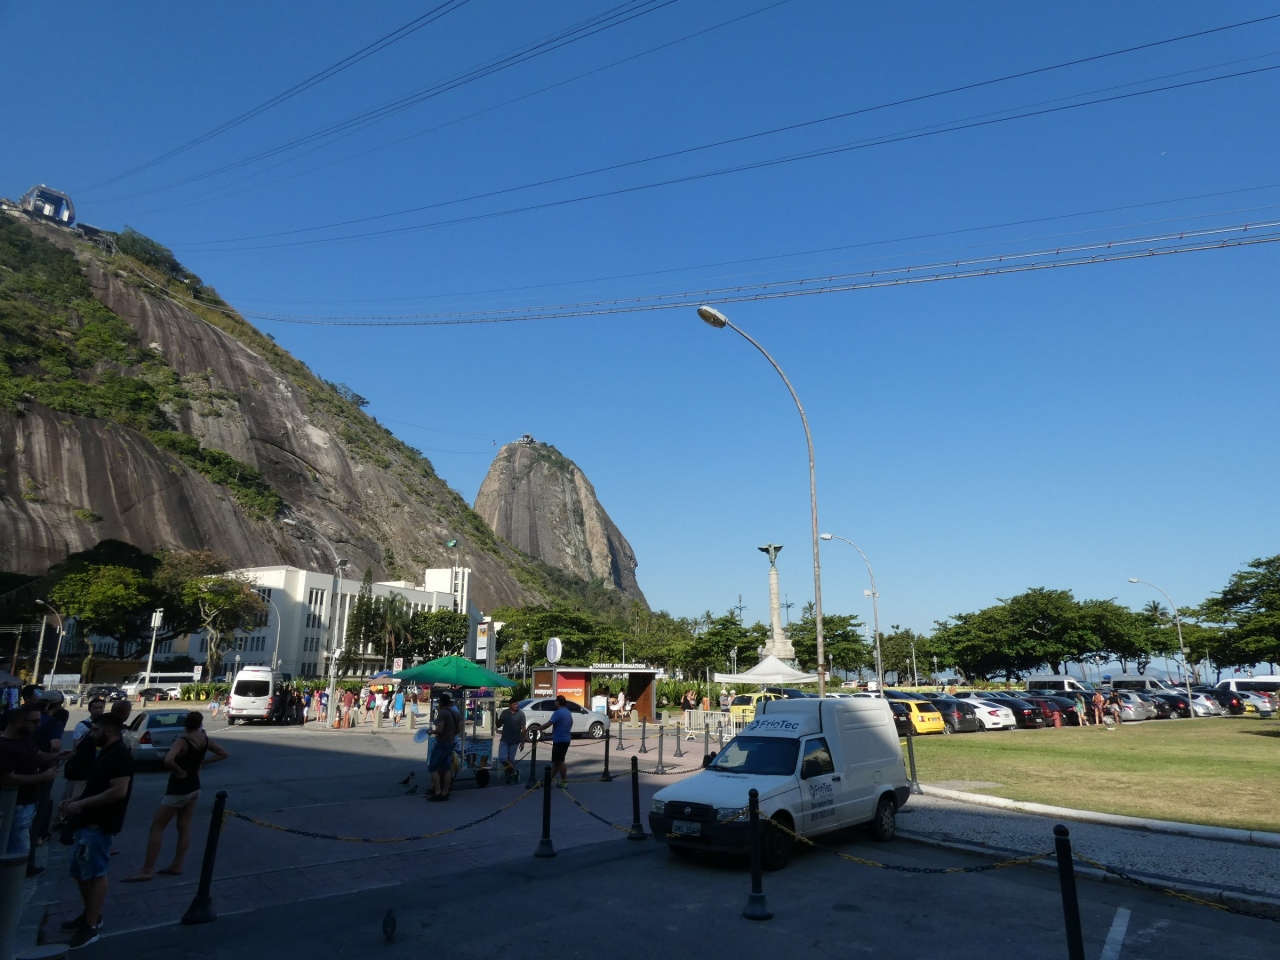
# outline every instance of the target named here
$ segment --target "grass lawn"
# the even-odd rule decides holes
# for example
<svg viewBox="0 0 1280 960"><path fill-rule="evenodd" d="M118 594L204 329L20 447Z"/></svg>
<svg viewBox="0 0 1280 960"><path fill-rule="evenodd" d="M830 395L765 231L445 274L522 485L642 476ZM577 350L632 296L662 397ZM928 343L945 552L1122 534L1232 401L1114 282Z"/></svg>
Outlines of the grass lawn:
<svg viewBox="0 0 1280 960"><path fill-rule="evenodd" d="M1000 785L972 791L1018 800L1142 817L1280 832L1280 720L1214 718L1193 720L1139 722L1112 732L1100 727L1005 731L915 738L918 777L925 783L944 781L989 781Z"/></svg>

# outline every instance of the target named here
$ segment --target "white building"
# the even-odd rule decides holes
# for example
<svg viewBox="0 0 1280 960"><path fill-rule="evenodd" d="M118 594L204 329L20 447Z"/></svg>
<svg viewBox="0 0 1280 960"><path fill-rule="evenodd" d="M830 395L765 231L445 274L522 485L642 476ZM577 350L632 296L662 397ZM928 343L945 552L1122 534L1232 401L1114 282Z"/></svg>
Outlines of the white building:
<svg viewBox="0 0 1280 960"><path fill-rule="evenodd" d="M239 634L234 647L224 655L222 671L230 675L240 666L255 664L270 665L277 658L280 672L295 677L318 677L327 676L330 651L343 649L349 618L361 588L361 579L340 579L336 609L330 598L335 578L330 574L281 565L240 569L234 572L249 579L269 603L261 622L251 630ZM484 618L469 598L470 568L446 568L425 571L423 587L406 581L374 582L371 589L375 598L401 594L411 613L443 609L466 612L471 620L466 655L475 656L478 626ZM207 640L201 636L191 637L190 656L198 662L208 662Z"/></svg>

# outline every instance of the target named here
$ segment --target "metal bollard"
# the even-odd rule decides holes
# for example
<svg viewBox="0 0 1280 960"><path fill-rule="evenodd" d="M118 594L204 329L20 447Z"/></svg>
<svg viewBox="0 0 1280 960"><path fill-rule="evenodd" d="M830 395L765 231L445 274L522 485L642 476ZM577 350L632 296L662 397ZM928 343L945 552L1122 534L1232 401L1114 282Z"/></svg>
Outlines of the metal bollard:
<svg viewBox="0 0 1280 960"><path fill-rule="evenodd" d="M204 854L202 861L198 890L191 904L180 920L183 925L193 925L213 922L217 917L213 905L210 891L220 835L222 827L227 797L227 791L218 791L215 797Z"/></svg>
<svg viewBox="0 0 1280 960"><path fill-rule="evenodd" d="M528 780L525 785L526 789L532 789L536 787L538 782L536 777L537 757L537 745L540 738L540 731L538 733L530 737L531 749L529 776Z"/></svg>
<svg viewBox="0 0 1280 960"><path fill-rule="evenodd" d="M606 730L605 736L604 759L604 766L601 778L601 782L611 782L613 778L610 773L610 750L611 730Z"/></svg>
<svg viewBox="0 0 1280 960"><path fill-rule="evenodd" d="M9 836L16 805L18 791L16 787L0 788L0 855L7 847L7 840Z"/></svg>
<svg viewBox="0 0 1280 960"><path fill-rule="evenodd" d="M677 720L676 728L675 747L673 756L677 758L683 757L683 752L681 746L681 741L683 738L681 732L682 720Z"/></svg>
<svg viewBox="0 0 1280 960"><path fill-rule="evenodd" d="M750 920L770 920L773 915L769 908L763 891L762 874L761 834L759 818L759 802L758 791L754 788L749 791L749 835L751 870L751 891L743 911L743 917Z"/></svg>
<svg viewBox="0 0 1280 960"><path fill-rule="evenodd" d="M380 730L383 723L383 716L382 711L379 709L375 711L374 722L374 730Z"/></svg>
<svg viewBox="0 0 1280 960"><path fill-rule="evenodd" d="M724 728L723 721L717 721L717 727L718 741L722 750L724 743Z"/></svg>
<svg viewBox="0 0 1280 960"><path fill-rule="evenodd" d="M551 811L552 767L548 763L544 768L542 826L542 835L534 854L535 858L551 858L556 856L551 839Z"/></svg>
<svg viewBox="0 0 1280 960"><path fill-rule="evenodd" d="M413 730L416 728L416 721L417 717L416 710L411 706L407 711L408 729Z"/></svg>
<svg viewBox="0 0 1280 960"><path fill-rule="evenodd" d="M642 735L641 742L638 753L648 753L647 742L647 717L642 717L641 723L642 729Z"/></svg>
<svg viewBox="0 0 1280 960"><path fill-rule="evenodd" d="M626 749L624 744L623 733L624 727L621 715L618 720L619 732L617 738L616 749L618 752L622 752Z"/></svg>
<svg viewBox="0 0 1280 960"><path fill-rule="evenodd" d="M705 767L710 761L710 725L709 721L704 721L704 751L703 766Z"/></svg>
<svg viewBox="0 0 1280 960"><path fill-rule="evenodd" d="M663 759L663 749L665 734L665 727L659 725L658 756L657 765L654 771L655 774L662 775L666 773L666 768Z"/></svg>
<svg viewBox="0 0 1280 960"><path fill-rule="evenodd" d="M1075 881L1074 868L1068 829L1064 824L1054 826L1055 848L1063 907L1069 960L1085 960L1079 907Z"/></svg>
<svg viewBox="0 0 1280 960"><path fill-rule="evenodd" d="M634 755L631 759L631 785L633 816L633 821L628 836L628 840L641 841L646 840L646 834L640 819L639 775L638 758Z"/></svg>
<svg viewBox="0 0 1280 960"><path fill-rule="evenodd" d="M906 737L908 749L908 754L910 770L910 793L916 795L923 794L918 782L914 749L914 734L912 730L909 730Z"/></svg>

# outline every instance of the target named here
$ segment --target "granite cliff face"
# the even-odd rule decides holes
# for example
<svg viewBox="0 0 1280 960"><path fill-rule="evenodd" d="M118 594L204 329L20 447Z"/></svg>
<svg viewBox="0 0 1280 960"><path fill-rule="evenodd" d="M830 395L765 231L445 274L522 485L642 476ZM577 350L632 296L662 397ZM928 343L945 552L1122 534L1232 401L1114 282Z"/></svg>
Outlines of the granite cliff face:
<svg viewBox="0 0 1280 960"><path fill-rule="evenodd" d="M526 438L503 447L492 464L475 500L475 510L497 536L524 552L576 578L591 581L646 604L634 573L638 564L631 547L598 500L594 489L580 469L552 446Z"/></svg>
<svg viewBox="0 0 1280 960"><path fill-rule="evenodd" d="M207 548L229 556L237 566L285 563L329 571L332 553L307 525L331 540L355 576L372 566L376 579L420 579L422 567L449 566L455 558L473 569L472 597L481 608L539 603L590 590L588 583L570 584L498 538L421 456L365 414L349 394L323 381L228 308L210 288L157 273L121 254L108 254L63 229L0 212L0 506L0 570L37 575L70 554L112 537L151 552L164 548ZM63 294L46 280L60 274Z"/></svg>

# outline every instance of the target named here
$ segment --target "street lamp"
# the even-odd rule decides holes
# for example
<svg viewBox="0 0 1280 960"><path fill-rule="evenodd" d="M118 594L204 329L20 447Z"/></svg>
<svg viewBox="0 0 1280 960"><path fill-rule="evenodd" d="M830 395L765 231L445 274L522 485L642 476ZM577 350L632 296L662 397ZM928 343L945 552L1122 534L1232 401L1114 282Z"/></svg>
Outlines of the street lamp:
<svg viewBox="0 0 1280 960"><path fill-rule="evenodd" d="M1183 641L1180 619L1176 605L1164 590L1148 581L1136 578L1128 578L1128 582L1135 584L1144 584L1156 590L1168 601L1174 620L1178 638L1180 651L1184 661L1184 683L1187 691L1188 705L1192 718L1195 717L1190 680L1190 671L1186 648Z"/></svg>
<svg viewBox="0 0 1280 960"><path fill-rule="evenodd" d="M276 606L271 598L265 594L260 594L267 602L271 607L275 614L277 625L275 644L273 653L272 664L272 669L273 673L279 670L278 656L280 643L282 620L279 609Z"/></svg>
<svg viewBox="0 0 1280 960"><path fill-rule="evenodd" d="M334 571L331 592L331 608L329 620L326 630L326 649L330 648L335 640L334 623L338 608L338 597L343 570L348 564L347 560L339 558L336 550L331 542L310 524L304 526L321 539L331 551L334 562ZM335 646L330 652L328 697L331 721L325 725L329 730L334 728L333 719L336 719L336 668L338 657L337 650ZM280 521L287 526L301 526L295 519L284 518ZM278 621L277 651L278 653L279 619Z"/></svg>
<svg viewBox="0 0 1280 960"><path fill-rule="evenodd" d="M782 379L797 407L805 433L808 451L811 508L816 650L819 678L819 696L824 698L826 693L825 654L821 585L818 515L817 509L815 464L812 438L804 409L786 374L772 357L757 341L730 322L723 313L705 304L697 309L698 316L710 326L720 329L727 327L740 335L759 351L773 367Z"/></svg>
<svg viewBox="0 0 1280 960"><path fill-rule="evenodd" d="M872 567L866 555L856 543L846 538L828 533L820 534L820 539L828 541L835 539L842 541L853 547L863 559L868 571L871 585L871 590L863 590L864 596L871 598L873 610L874 634L874 650L876 671L878 686L882 694L884 687L884 682L878 614L878 593Z"/></svg>
<svg viewBox="0 0 1280 960"><path fill-rule="evenodd" d="M51 683L56 673L56 666L62 640L63 628L62 618L56 609L45 600L37 599L37 604L43 606L57 618L59 635L54 657L51 673ZM44 624L42 620L42 627L32 677L34 683L39 684L39 676L38 672L39 660L42 652L44 633Z"/></svg>

